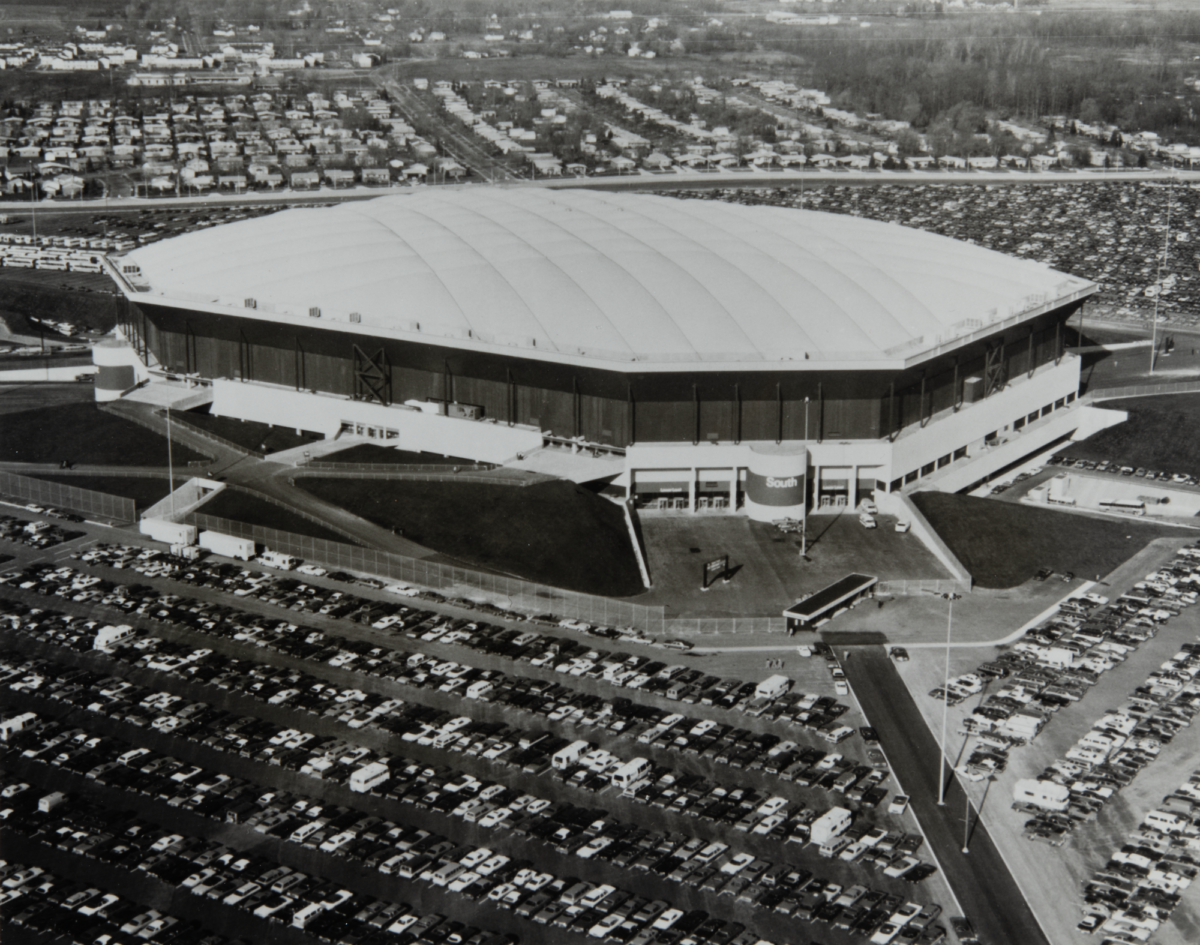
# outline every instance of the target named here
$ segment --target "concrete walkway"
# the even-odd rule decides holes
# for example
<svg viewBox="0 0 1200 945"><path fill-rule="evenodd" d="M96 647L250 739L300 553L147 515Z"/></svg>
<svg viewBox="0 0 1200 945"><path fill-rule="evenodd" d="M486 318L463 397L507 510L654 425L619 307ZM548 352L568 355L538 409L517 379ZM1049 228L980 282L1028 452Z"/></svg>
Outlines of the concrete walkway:
<svg viewBox="0 0 1200 945"><path fill-rule="evenodd" d="M1088 581L1073 589L1053 604L1004 637L992 640L951 642L950 647L955 649L984 648L1007 645L1019 639L1027 632L1052 616L1063 602L1069 598L1082 596L1096 586L1096 582ZM776 645L728 647L696 647L691 652L708 654L742 652L799 652L799 647L794 638L789 638L789 642ZM945 649L947 645L944 640L902 644L905 649ZM874 640L860 644L848 642L844 637L838 641L837 647L874 646L879 644Z"/></svg>

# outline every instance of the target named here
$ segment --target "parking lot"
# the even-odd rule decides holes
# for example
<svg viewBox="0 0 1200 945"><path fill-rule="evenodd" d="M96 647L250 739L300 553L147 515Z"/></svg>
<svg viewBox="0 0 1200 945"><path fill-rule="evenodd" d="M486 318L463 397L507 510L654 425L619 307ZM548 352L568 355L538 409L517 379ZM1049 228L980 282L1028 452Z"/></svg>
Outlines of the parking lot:
<svg viewBox="0 0 1200 945"><path fill-rule="evenodd" d="M1100 672L1079 698L1065 699L1031 743L1005 751L1003 767L990 778L966 783L974 805L1051 941L1069 941L1078 934L1074 927L1096 905L1085 903L1084 885L1122 847L1148 813L1186 782L1196 766L1196 755L1185 730L1163 742L1165 728L1156 734L1148 731L1137 738L1156 738L1123 750L1131 773L1116 771L1123 763L1118 757L1113 769L1119 778L1111 796L1102 788L1109 783L1104 764L1079 769L1067 782L1078 785L1069 814L1076 826L1063 836L1054 819L1012 809L1013 791L1018 780L1044 777L1051 766L1070 761L1068 756L1100 721L1130 704L1131 695L1183 646L1195 642L1200 623L1190 607L1162 622L1145 641L1136 641L1127 658ZM982 748L989 754L994 747L967 733L967 720L997 696L1003 699L1017 673L987 681L980 692L949 708L948 758L965 771L972 754ZM937 649L910 649L911 660L897 665L935 736L941 736L942 702L927 694L943 684L944 652ZM1115 600L1147 575L1174 561L1182 540L1159 539L1107 577L1107 586L1096 586L1092 592ZM1195 908L1185 891L1178 906L1154 934L1154 942L1181 943L1193 940ZM998 650L955 649L951 658L951 677L978 672L998 656L1029 657L1035 654L1005 647ZM1027 638L1034 647L1058 641L1040 640L1037 630Z"/></svg>
<svg viewBox="0 0 1200 945"><path fill-rule="evenodd" d="M464 612L447 601L389 593L341 575L282 573L234 563L177 561L134 547L74 546L52 566L11 568L2 589L12 672L4 702L38 709L39 725L63 720L106 742L80 753L113 791L158 783L155 805L209 811L218 821L252 794L277 851L291 850L298 811L256 799L281 790L406 827L434 830L450 844L400 880L405 902L530 941L562 941L553 921L570 912L564 927L614 941L795 942L796 918L812 916L830 942L875 933L909 898L918 904L883 933L903 941L936 941L941 932L935 909L911 924L923 905L945 899L940 875L909 884L898 873L920 874L922 840L908 814L888 813L888 773L881 754L863 741L860 718L834 695L834 654L811 656L779 692L755 693L770 671L745 680L720 676L706 658L654 648L631 632L515 622L513 615ZM381 865L409 851L360 830L324 851L320 849L353 826L330 819L299 842L302 857L324 856L373 878ZM809 826L836 805L853 812L853 824L829 859L807 843ZM137 747L150 747L172 771L149 780L116 761ZM508 858L496 874L460 881L477 864L460 862L479 848ZM567 879L610 888L588 910L564 897ZM671 928L652 928L663 912L644 917L633 889L680 911ZM387 776L367 792L350 791L351 777L377 763ZM107 653L94 649L97 632L108 625L133 629ZM630 789L613 786L614 775L642 757L647 771ZM20 771L53 784L40 751ZM246 782L230 799L223 778ZM314 902L297 898L287 907L293 915ZM369 883L350 887L356 896L375 895ZM54 767L83 765L70 754Z"/></svg>

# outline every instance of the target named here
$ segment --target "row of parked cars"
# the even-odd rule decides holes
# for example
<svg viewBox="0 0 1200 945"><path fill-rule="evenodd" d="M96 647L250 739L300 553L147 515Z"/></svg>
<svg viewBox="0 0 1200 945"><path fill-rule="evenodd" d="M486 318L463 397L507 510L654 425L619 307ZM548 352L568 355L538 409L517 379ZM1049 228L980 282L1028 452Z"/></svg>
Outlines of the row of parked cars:
<svg viewBox="0 0 1200 945"><path fill-rule="evenodd" d="M87 551L72 556L89 563L104 564L117 569L127 569L146 576L170 578L199 588L205 586L261 600L299 612L318 613L336 618L349 617L362 622L367 615L363 607L376 608L371 620L393 612L382 605L398 599L419 600L436 605L445 603L516 622L529 622L578 631L599 638L636 641L671 649L688 650L692 644L682 640L670 640L654 643L636 628L593 625L570 618L563 619L548 613L532 615L505 609L490 602L457 597L449 598L437 591L338 570L330 571L320 566L289 559L290 568L282 568L279 557L270 552L255 559L272 567L273 571L258 571L213 557L205 557L202 549L192 549L202 556L185 558L151 548L122 544L98 543ZM340 588L320 581L303 584L300 578L288 576L293 567L296 575L327 580ZM381 593L384 597L362 597L356 590Z"/></svg>
<svg viewBox="0 0 1200 945"><path fill-rule="evenodd" d="M1200 874L1200 773L1198 769L1174 792L1164 798L1160 807L1147 813L1119 848L1112 851L1104 867L1095 871L1084 884L1085 895L1084 916L1077 929L1086 934L1101 933L1106 942L1130 945L1147 941L1171 916L1183 893Z"/></svg>
<svg viewBox="0 0 1200 945"><path fill-rule="evenodd" d="M508 676L498 670L478 670L454 662L325 635L289 625L276 628L225 626L226 636L345 669L357 669L415 687L460 694L469 699L503 705L600 734L614 733L659 749L707 757L734 767L762 770L803 787L817 785L837 791L864 807L877 806L888 793L881 785L887 774L877 743L868 746L869 765L858 764L768 732L760 733L707 719L697 719L620 699L607 701L547 680ZM151 653L137 657L159 669L185 665L191 678L215 680L217 684L248 686L277 703L324 713L330 708L317 679L282 682L258 677L267 667L239 668L220 658L154 639ZM92 628L89 623L52 621L42 614L31 624L16 602L9 602L10 615L25 631L67 646L87 649ZM556 743L547 740L545 750L518 747L512 732L492 733L484 756L500 757L532 772L545 767ZM408 739L439 739L438 748L469 737L471 731L437 736L431 722L411 716L412 706L402 716L388 720L389 728ZM42 570L21 583L54 588L73 600L80 583L92 579L64 567ZM796 706L808 706L806 723L821 736L830 733L825 718L844 709L828 697L803 696ZM364 694L343 713L352 728L382 714L383 696ZM179 601L160 598L144 614L151 619L176 622L188 614ZM599 771L573 771L584 788L601 789L608 784ZM445 621L427 631L445 637L468 632ZM661 673L663 666L630 656L643 668ZM200 629L217 633L216 625ZM830 742L843 737L836 730ZM222 670L214 677L212 666Z"/></svg>
<svg viewBox="0 0 1200 945"><path fill-rule="evenodd" d="M290 925L321 941L336 943L351 935L366 945L512 945L517 937L484 930L398 902L368 896L261 856L194 835L167 831L127 810L113 810L76 795L46 794L26 783L12 782L4 786L11 812L5 827L44 844L95 861L97 878L113 871L145 875L214 904L212 908L231 907L258 921L246 931L252 940L267 937L269 925ZM142 941L205 945L223 941L193 922L186 922L105 891L103 885L67 884L37 867L26 867L3 880L17 890L48 888L48 902L31 897L21 912L5 904L14 924L101 945L135 945ZM66 745L81 733L56 732L53 723L44 728L51 739L66 736ZM358 818L366 830L385 826L378 818ZM41 809L51 797L56 803L48 810Z"/></svg>
<svg viewBox="0 0 1200 945"><path fill-rule="evenodd" d="M598 680L691 703L738 709L753 717L797 723L827 742L837 744L855 731L838 720L849 708L832 697L783 690L764 697L756 683L721 677L635 655L592 648L568 638L460 619L452 621L433 612L370 600L358 606L372 627L417 641L460 646L578 678ZM283 646L291 656L328 662L341 668L377 670L380 648L367 641L347 639L250 614L214 604L203 604L143 587L80 589L80 576L69 569L30 569L18 575L21 586L78 600L91 598L119 604L126 611L269 647ZM660 709L572 691L550 687L522 676L518 684L503 673L476 669L460 664L446 670L443 690L489 701L507 701L506 688L517 687L516 706L547 715L552 720L584 724L590 717L618 732L632 726L654 726L670 714ZM800 761L796 752L774 751L781 740L775 736L757 742L737 729L727 744L720 740L730 727L698 733L700 754L722 748L733 766L766 767L769 754L781 772ZM867 760L876 768L886 765L877 747L870 747ZM388 611L375 618L374 604ZM689 698L688 689L698 690L699 699ZM837 664L832 652L825 648L825 657ZM681 733L675 732L668 744L674 745Z"/></svg>
<svg viewBox="0 0 1200 945"><path fill-rule="evenodd" d="M611 941L626 942L644 931L641 942L731 942L745 929L701 913L674 909L664 902L654 903L654 926L631 917L647 905L610 886L596 886L534 870L533 864L475 847L462 849L439 835L366 816L354 808L334 807L321 800L271 792L256 785L77 728L54 724L29 726L12 740L11 750L111 786L139 792L187 810L340 857L350 857L384 873L425 882L506 908L525 909L518 914ZM907 920L925 915L927 922L915 922L902 941L938 941L943 933L929 924L939 911L857 886L846 890L795 867L774 866L749 854L732 852L726 844L636 830L596 811L557 805L525 795L509 801L528 813L510 829L585 859L601 857L617 841L639 856L630 866L666 876L672 866L704 867L704 888L805 919L846 920L846 926L874 936L891 921L889 942L898 937ZM272 886L244 875L223 875L215 867L197 875L162 877L230 905L254 908L255 915L301 925L322 911L311 902L301 906L291 884L316 883L302 873L280 878ZM458 804L439 808L452 816L471 818L471 805L484 797L499 798L517 792L461 775L442 785ZM426 805L437 771L410 764L417 781L387 780L387 794ZM109 836L79 838L80 852L106 859L111 848ZM82 673L59 670L54 695L63 696L88 681ZM363 767L372 764L363 752L346 745L327 748ZM113 692L115 680L94 679L93 692L133 698L142 693ZM3 814L11 822L35 814L9 807ZM8 667L14 679L27 680L29 665ZM195 705L164 707L185 712L201 727L207 720L188 711ZM166 861L164 845L183 841L177 834L157 841ZM162 704L162 693L142 698L142 704ZM292 739L298 733L284 729L271 740ZM678 923L690 936L669 935ZM740 940L746 945L759 939L752 934ZM586 843L567 841L576 832ZM38 666L46 679L53 667ZM889 839L878 830L877 844Z"/></svg>
<svg viewBox="0 0 1200 945"><path fill-rule="evenodd" d="M68 882L38 866L0 860L0 906L5 922L17 927L60 937L64 940L111 945L139 945L143 942L152 942L156 945L224 945L228 940L197 925L124 898L101 887ZM28 785L6 784L3 791L27 791ZM57 829L63 821L47 817L44 825Z"/></svg>
<svg viewBox="0 0 1200 945"><path fill-rule="evenodd" d="M1062 810L1039 811L1026 827L1028 837L1058 843L1080 822L1095 818L1103 806L1131 782L1200 712L1200 642L1186 644L1132 692L1126 705L1105 713L1061 758L1042 773L1042 780L1067 786L1068 798L1053 805Z"/></svg>
<svg viewBox="0 0 1200 945"><path fill-rule="evenodd" d="M207 668L204 666L197 666L197 662L184 657L189 655L181 654L171 654L156 649L153 653L143 650L136 650L141 654L137 657L142 661L144 657L148 665L150 660L163 660L163 658L177 658L180 660L179 667L185 670L187 675L192 675L193 671L199 672ZM259 684L265 680L259 679L251 679L244 675L241 675L239 667L235 667L229 670L228 675L224 675L224 677L221 681L228 686L237 686L240 688L246 688L246 690L250 690L250 688ZM887 853L890 843L884 842L881 846L880 853ZM281 684L285 689L280 691L286 691L286 688L290 687L294 688L294 686L288 686L290 680L282 680ZM221 724L220 729L229 729L234 727L225 724ZM239 732L229 733L244 739L244 737ZM269 695L268 698L274 698L279 693L277 691ZM293 739L301 734L298 732L290 733ZM145 645L145 640L139 640L138 645ZM436 679L439 677L430 673L431 679ZM474 745L468 745L464 750L468 751ZM436 797L432 797L431 802L439 800ZM664 785L665 789L670 791L670 786ZM206 659L206 655L202 655L202 660ZM407 658L403 661L407 663ZM336 653L335 656L329 658L336 658ZM347 693L339 693L343 695ZM250 735L254 733L246 733ZM271 738L275 738L273 734ZM893 838L893 843L896 841ZM360 756L359 760L362 760ZM423 797L426 795L420 795Z"/></svg>
<svg viewBox="0 0 1200 945"><path fill-rule="evenodd" d="M1200 476L1184 473L1175 473L1132 466L1108 460L1097 461L1073 458L1059 453L1048 460L1049 465L1108 473L1141 478L1152 481L1170 482L1177 485L1200 486Z"/></svg>
<svg viewBox="0 0 1200 945"><path fill-rule="evenodd" d="M35 549L44 550L80 537L82 533L69 531L43 520L31 521L8 515L0 515L0 539L22 544ZM68 513L57 513L57 517L72 521L82 521L81 517Z"/></svg>
<svg viewBox="0 0 1200 945"><path fill-rule="evenodd" d="M398 734L405 741L461 752L537 772L553 764L557 778L582 789L605 789L620 759L579 739L572 743L539 730L521 730L495 723L472 722L471 718L352 689L341 690L295 670L281 676L265 664L247 663L151 638L128 641L119 648L116 656L137 665L176 672L188 679L245 692L274 705L302 705L310 713L332 716L354 728L368 725ZM629 793L635 800L784 840L803 841L817 812L800 804L789 805L781 796L771 811L756 811L757 793L746 789L721 787L696 776L680 777L663 766L650 766L643 784ZM861 803L881 779L879 770L853 766L838 756L807 748L800 753L820 777L818 784ZM254 742L236 726L221 724L224 737L249 757L289 767L312 764L312 737L296 732ZM22 615L20 603L8 602L10 624L41 640L72 643L72 632L86 639L87 629L44 613ZM178 698L155 693L140 700L141 707L123 708L124 718L167 731L193 730L197 721L180 710L149 720L145 713L172 710ZM475 815L488 827L512 813L497 804L486 804ZM449 674L429 661L427 674L411 656L401 662L435 684ZM707 732L730 728L703 719L675 737L700 739ZM672 731L675 715L643 732L639 740L644 745ZM101 698L129 701L130 683L100 691ZM45 675L16 685L40 687ZM776 747L781 758L791 750L784 742ZM806 786L811 781L801 771L797 779ZM343 769L340 780L345 780L351 769ZM918 869L912 878L928 874ZM360 761L364 750L351 760Z"/></svg>

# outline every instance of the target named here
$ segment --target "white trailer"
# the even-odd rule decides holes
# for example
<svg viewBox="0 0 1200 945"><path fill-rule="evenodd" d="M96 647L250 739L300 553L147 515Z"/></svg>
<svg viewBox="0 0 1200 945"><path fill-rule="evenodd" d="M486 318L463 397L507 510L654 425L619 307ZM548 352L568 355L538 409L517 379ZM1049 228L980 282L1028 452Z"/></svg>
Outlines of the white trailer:
<svg viewBox="0 0 1200 945"><path fill-rule="evenodd" d="M639 757L631 760L613 772L610 779L612 784L625 795L632 795L648 780L652 769L652 763L647 759Z"/></svg>
<svg viewBox="0 0 1200 945"><path fill-rule="evenodd" d="M193 545L197 539L197 527L193 525L171 521L167 518L142 518L139 523L139 531L143 534L156 541L160 541L172 545Z"/></svg>
<svg viewBox="0 0 1200 945"><path fill-rule="evenodd" d="M218 555L247 561L255 555L256 548L253 540L241 538L211 531L204 531L199 534L198 542L200 546Z"/></svg>
<svg viewBox="0 0 1200 945"><path fill-rule="evenodd" d="M377 761L361 767L352 773L349 779L349 787L351 791L362 793L368 792L388 779L389 775L389 769L387 765Z"/></svg>
<svg viewBox="0 0 1200 945"><path fill-rule="evenodd" d="M785 694L790 690L792 683L788 677L781 675L773 675L760 682L756 687L755 694L757 698L775 699Z"/></svg>
<svg viewBox="0 0 1200 945"><path fill-rule="evenodd" d="M259 557L259 561L264 565L282 570L293 570L300 562L295 557L279 552L269 550L265 550Z"/></svg>
<svg viewBox="0 0 1200 945"><path fill-rule="evenodd" d="M814 821L810 828L810 842L815 845L821 846L844 833L851 826L853 815L849 810L838 807L833 807Z"/></svg>
<svg viewBox="0 0 1200 945"><path fill-rule="evenodd" d="M1070 791L1067 786L1056 782L1031 779L1018 780L1013 791L1014 805L1031 805L1052 811L1065 811L1069 805Z"/></svg>
<svg viewBox="0 0 1200 945"><path fill-rule="evenodd" d="M593 748L592 744L585 740L577 740L558 751L551 757L551 766L557 770L564 770L578 763L580 759Z"/></svg>

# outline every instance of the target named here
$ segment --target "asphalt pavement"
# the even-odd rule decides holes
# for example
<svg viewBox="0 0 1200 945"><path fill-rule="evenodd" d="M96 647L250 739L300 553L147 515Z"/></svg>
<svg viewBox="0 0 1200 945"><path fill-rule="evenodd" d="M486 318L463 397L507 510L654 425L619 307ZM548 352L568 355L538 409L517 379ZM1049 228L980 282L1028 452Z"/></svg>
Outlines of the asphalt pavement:
<svg viewBox="0 0 1200 945"><path fill-rule="evenodd" d="M869 723L877 730L900 788L909 794L911 806L958 901L987 945L1051 945L1015 880L972 806L966 823L964 793L956 777L950 776L943 807L937 804L940 746L883 647L856 647L853 658L843 661L844 671ZM963 853L965 832L970 852ZM1005 803L1006 799L997 796L991 803Z"/></svg>

